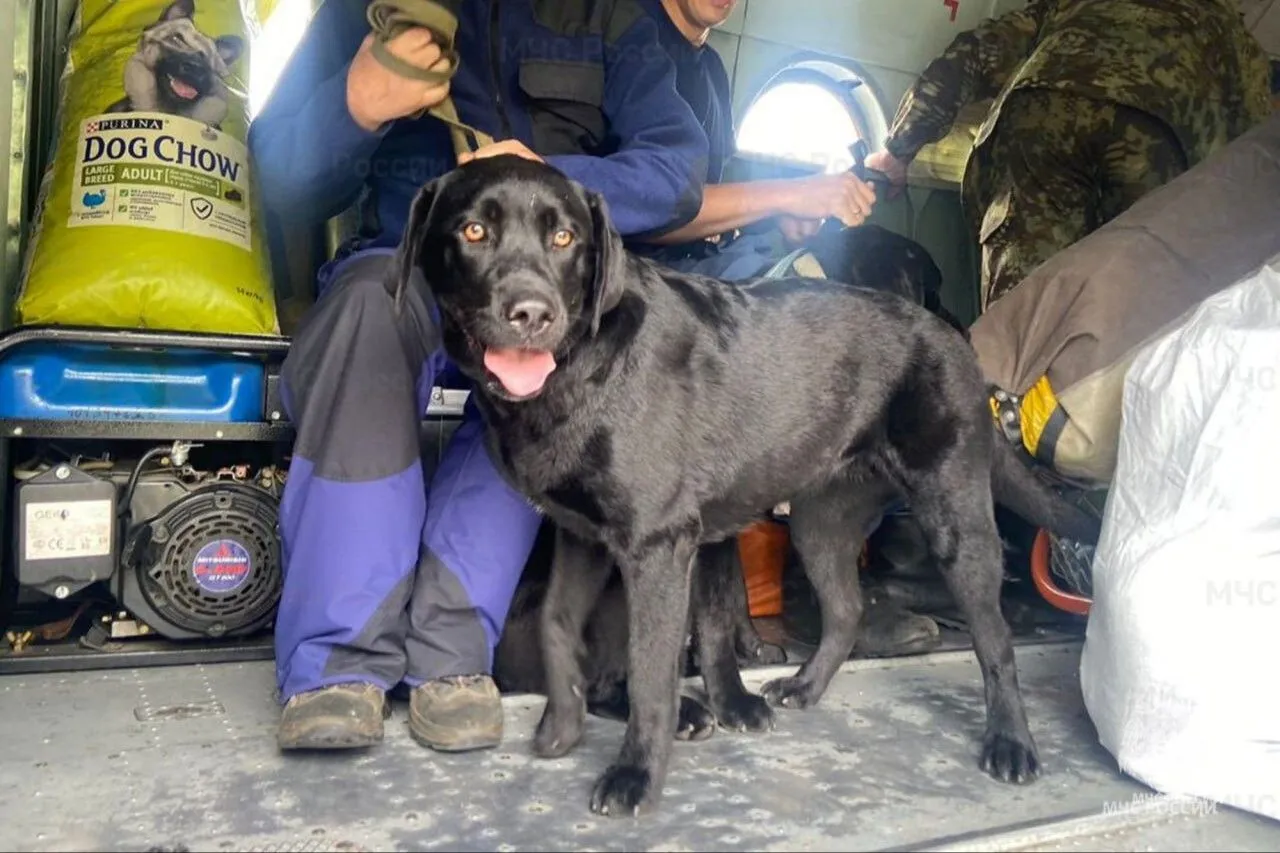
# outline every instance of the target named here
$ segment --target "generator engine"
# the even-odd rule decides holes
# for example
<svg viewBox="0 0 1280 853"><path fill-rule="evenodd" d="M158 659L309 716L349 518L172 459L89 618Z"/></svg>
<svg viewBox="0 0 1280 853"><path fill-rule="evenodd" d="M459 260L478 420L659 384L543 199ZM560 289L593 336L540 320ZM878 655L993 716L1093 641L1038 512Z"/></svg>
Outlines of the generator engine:
<svg viewBox="0 0 1280 853"><path fill-rule="evenodd" d="M104 585L117 605L160 637L176 640L236 637L253 633L271 624L281 594L282 574L277 513L285 472L275 467L238 465L207 472L188 464L190 444L180 442L151 449L136 461L73 458L65 461L40 460L14 470L21 481L16 494L16 573L19 586L63 600L96 585Z"/></svg>

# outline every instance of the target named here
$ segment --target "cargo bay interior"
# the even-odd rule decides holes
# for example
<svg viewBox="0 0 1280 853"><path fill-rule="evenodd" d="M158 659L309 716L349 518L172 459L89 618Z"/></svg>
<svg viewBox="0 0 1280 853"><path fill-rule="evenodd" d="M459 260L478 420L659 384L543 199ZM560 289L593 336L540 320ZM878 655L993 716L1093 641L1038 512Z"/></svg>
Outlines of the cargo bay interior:
<svg viewBox="0 0 1280 853"><path fill-rule="evenodd" d="M855 140L882 137L894 105L922 65L955 34L992 11L970 2L923 13L911 37L886 38L886 23L896 16L884 5L859 3L855 11L833 2L797 19L780 4L740 3L728 21L710 36L732 76L741 154L730 166L731 179L762 178L840 171L852 165L849 147ZM56 58L64 55L74 2L18 3L5 25L13 27L13 108L5 122L16 156L6 161L11 212L3 278L11 294L16 288L43 167L53 142L60 68ZM960 215L957 182L977 114L975 110L944 140L927 148L913 165L912 187L904 197L880 204L872 217L886 226L919 239L943 272L946 307L965 321L977 315L977 260ZM350 215L336 217L322 233L293 231L271 220L273 276L285 335L313 295L315 271L354 225ZM250 110L259 105L315 5L307 0L260 4L268 12L251 69ZM429 417L426 443L439 449L448 435L463 394L441 388ZM271 389L255 375L269 401L257 427L235 413L222 438L231 439L236 432L269 442L287 433L272 419ZM176 626L166 634L143 619L114 622L105 641L140 632L150 635L120 649L151 650L151 637L186 635ZM73 643L25 643L21 660L6 657L4 664L20 666L46 655L81 655ZM267 638L259 638L218 654L269 655ZM157 652L162 659L186 660L193 652L189 645ZM41 358L48 350L37 341L33 350L14 351L14 357ZM43 606L58 584L30 598ZM153 446L144 434L132 448L135 454ZM9 434L33 438L32 428L18 425ZM174 500L170 483L155 510ZM221 379L226 386L246 378L232 372ZM842 21L841 27L813 26L815 21ZM51 437L72 435L54 423ZM124 485L130 474L126 466L115 473ZM1057 621L1051 607L1044 609L1051 622ZM242 461L230 456L223 461L234 466ZM69 615L56 611L54 622ZM147 477L138 486L147 492Z"/></svg>
<svg viewBox="0 0 1280 853"><path fill-rule="evenodd" d="M1 198L7 207L0 270L4 318L0 357L14 377L66 376L67 366L99 375L123 370L191 377L223 390L218 413L183 419L115 417L88 401L53 401L0 416L0 460L9 486L0 492L5 547L0 585L0 717L29 717L9 730L0 775L11 795L0 795L1 835L17 849L1027 849L1193 849L1276 849L1280 829L1252 815L1198 805L1147 807L1147 789L1121 774L1097 743L1080 700L1076 671L1087 615L1087 583L1032 578L1034 531L1013 526L1006 602L1037 733L1059 773L1036 793L971 788L965 738L931 742L930 734L977 718L982 700L963 622L946 601L933 607L942 641L923 656L850 661L821 713L779 727L772 741L715 737L702 757L684 751L673 806L653 823L620 829L589 818L584 805L590 779L622 728L593 718L587 748L548 767L529 758L526 743L541 705L538 696L508 696L509 745L482 760L416 761L403 731L388 736L398 754L362 757L349 778L334 761L289 762L274 753L270 623L279 577L262 570L234 601L208 595L176 569L227 524L258 566L279 567L274 522L290 441L274 373L288 344L232 334L187 335L142 329L105 339L92 329L15 329L11 309L31 235L42 175L55 147L59 87L76 0L10 0L0 12L0 68L11 77L0 89ZM710 40L730 71L740 150L730 176L743 179L842 171L852 166L851 143L882 138L901 95L957 32L1021 4L1018 0L743 0ZM967 323L978 316L978 255L960 209L959 180L985 105L977 105L914 161L905 196L879 203L872 220L920 241L941 268L947 309ZM123 532L123 545L73 582L55 573L28 573L13 539L27 501L110 496L142 519L164 518L165 544ZM313 296L314 272L354 225L342 215L317 234L270 223L272 276L284 336ZM257 108L318 0L256 0L266 23L254 42L249 110ZM786 648L790 668L812 651L817 615L803 591L786 586L789 617L773 609L757 620L764 638ZM424 459L437 460L461 410L464 392L438 388L424 422ZM124 783L87 808L63 767L75 757ZM1280 8L1265 0L1241 4L1252 30L1273 57L1280 55ZM140 473L146 461L163 459L195 476ZM833 745L854 740L880 745L878 758ZM777 671L764 666L746 675L753 689ZM787 795L752 781L764 777L794 787ZM20 381L2 376L0 392L18 398ZM924 695L927 708L904 712Z"/></svg>

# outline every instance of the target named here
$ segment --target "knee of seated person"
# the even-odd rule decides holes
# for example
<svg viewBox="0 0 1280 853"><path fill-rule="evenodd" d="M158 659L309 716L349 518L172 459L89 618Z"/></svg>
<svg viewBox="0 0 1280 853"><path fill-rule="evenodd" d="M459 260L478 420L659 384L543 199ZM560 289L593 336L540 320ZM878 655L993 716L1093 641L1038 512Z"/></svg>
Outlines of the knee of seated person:
<svg viewBox="0 0 1280 853"><path fill-rule="evenodd" d="M395 263L396 256L393 252L381 250L367 250L341 258L335 258L325 263L318 272L316 283L316 302L351 299L353 295L379 293L391 295L388 275Z"/></svg>
<svg viewBox="0 0 1280 853"><path fill-rule="evenodd" d="M320 314L332 318L360 318L359 326L375 325L379 327L394 319L395 307L394 289L383 274L384 266L362 264L356 268L345 271L333 280L318 299L312 314ZM327 322L303 325L318 325L327 329L334 325L334 319Z"/></svg>
<svg viewBox="0 0 1280 853"><path fill-rule="evenodd" d="M351 269L345 270L332 282L323 297L337 301L345 305L360 304L380 304L391 305L394 299L394 290L386 275L386 266L377 262L380 258L373 258L352 265Z"/></svg>
<svg viewBox="0 0 1280 853"><path fill-rule="evenodd" d="M335 354L347 351L354 346L364 350L363 340L373 345L368 358L379 358L374 354L387 352L386 342L399 339L399 325L392 299L379 279L363 277L335 281L333 292L327 293L321 302L316 303L294 333L285 364L285 373L288 378L298 364L308 365L327 360Z"/></svg>

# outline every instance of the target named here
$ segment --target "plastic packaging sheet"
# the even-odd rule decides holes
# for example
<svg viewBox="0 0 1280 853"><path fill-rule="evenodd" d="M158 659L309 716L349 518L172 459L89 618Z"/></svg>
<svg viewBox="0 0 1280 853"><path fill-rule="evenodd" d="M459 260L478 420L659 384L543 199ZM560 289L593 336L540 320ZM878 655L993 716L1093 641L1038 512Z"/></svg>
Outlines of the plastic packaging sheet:
<svg viewBox="0 0 1280 853"><path fill-rule="evenodd" d="M1160 792L1199 797L1280 820L1280 259L1279 255L1251 275L1211 297L1141 351L1126 376L1118 462L1093 572L1094 598L1081 665L1083 695L1102 742L1127 773Z"/></svg>

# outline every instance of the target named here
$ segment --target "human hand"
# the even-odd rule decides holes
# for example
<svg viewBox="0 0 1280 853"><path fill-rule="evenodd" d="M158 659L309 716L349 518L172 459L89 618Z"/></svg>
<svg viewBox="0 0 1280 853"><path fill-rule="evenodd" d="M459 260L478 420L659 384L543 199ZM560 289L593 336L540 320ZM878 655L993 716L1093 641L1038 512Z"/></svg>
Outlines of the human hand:
<svg viewBox="0 0 1280 853"><path fill-rule="evenodd" d="M506 139L479 148L474 152L462 152L458 158L458 166L464 165L473 160L509 154L514 155L536 162L545 162L542 157L531 150L518 140L512 139Z"/></svg>
<svg viewBox="0 0 1280 853"><path fill-rule="evenodd" d="M784 215L777 218L778 227L784 238L792 247L796 247L806 242L813 237L821 230L822 220L814 219L802 219Z"/></svg>
<svg viewBox="0 0 1280 853"><path fill-rule="evenodd" d="M879 150L869 155L865 161L866 168L875 170L885 174L891 184L887 196L894 199L906 185L908 164L900 160L885 150Z"/></svg>
<svg viewBox="0 0 1280 853"><path fill-rule="evenodd" d="M347 107L354 121L367 131L375 131L385 123L433 108L445 100L449 92L449 82L431 83L402 76L387 68L370 52L375 36L370 34L363 42L352 62L347 75ZM417 67L443 73L449 71L449 62L433 39L430 32L424 28L415 27L406 30L386 44L388 51L401 60Z"/></svg>
<svg viewBox="0 0 1280 853"><path fill-rule="evenodd" d="M846 172L834 175L823 175L796 181L790 198L784 207L784 214L795 219L820 221L833 217L839 219L845 226L852 227L859 225L869 216L876 201L874 189L851 173Z"/></svg>

